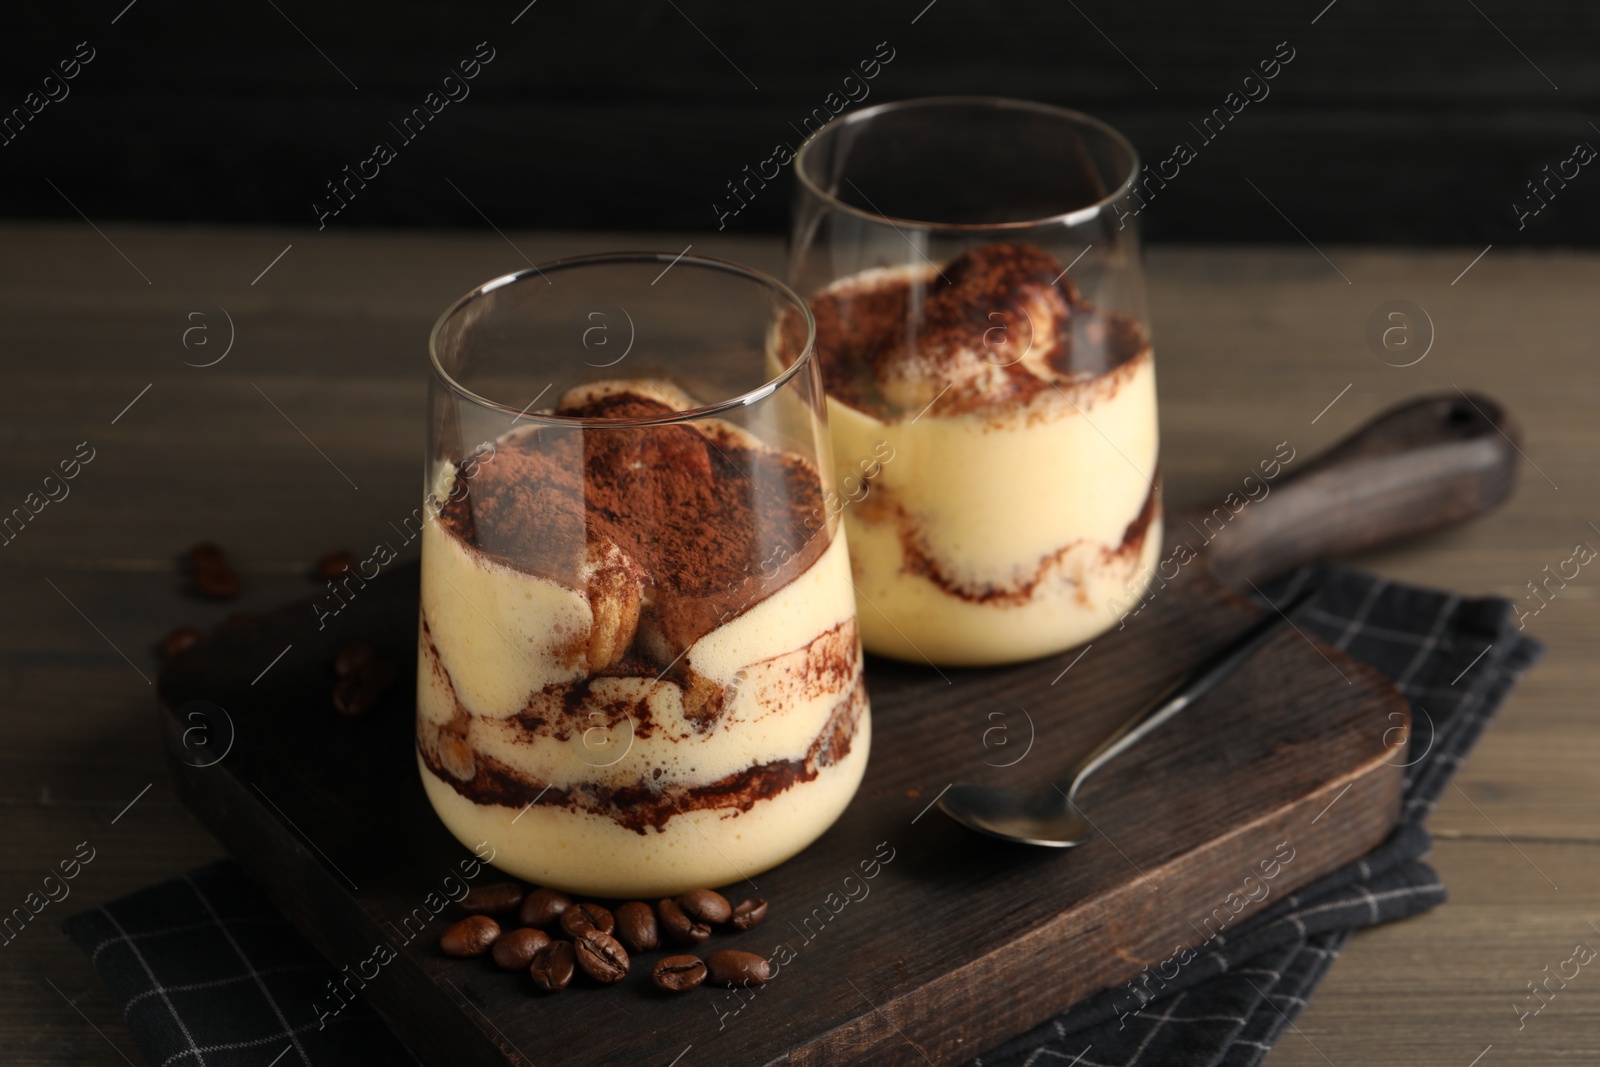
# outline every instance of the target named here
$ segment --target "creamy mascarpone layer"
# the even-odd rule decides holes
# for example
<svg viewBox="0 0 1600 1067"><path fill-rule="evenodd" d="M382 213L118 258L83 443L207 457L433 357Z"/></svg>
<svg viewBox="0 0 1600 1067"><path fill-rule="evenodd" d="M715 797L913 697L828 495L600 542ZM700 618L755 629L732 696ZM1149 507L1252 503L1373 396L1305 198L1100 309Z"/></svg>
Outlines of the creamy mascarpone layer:
<svg viewBox="0 0 1600 1067"><path fill-rule="evenodd" d="M870 734L846 536L841 528L811 565L775 591L751 582L755 604L738 603L730 618L694 641L678 660L644 676L590 676L583 657L597 613L588 596L566 584L500 563L463 541L428 513L423 530L418 692L419 761L426 790L440 819L465 844L491 843L498 868L539 884L600 896L659 895L734 881L782 862L808 845L838 818L859 785L868 757ZM664 816L642 827L598 809L640 795L671 806ZM487 801L474 794L475 778L490 773L518 799ZM709 721L684 707L704 699L693 688L717 692L721 709ZM725 800L679 808L673 798L715 789ZM454 470L438 473L440 496L451 487ZM552 796L527 806L547 786ZM743 788L740 776L754 774L758 780Z"/></svg>
<svg viewBox="0 0 1600 1067"><path fill-rule="evenodd" d="M863 463L893 451L861 499L843 509L850 544L862 639L867 651L912 661L959 665L997 664L1039 657L1091 640L1118 621L1112 598L1128 603L1142 593L1162 542L1158 486L1158 428L1154 361L1148 345L1129 361L1095 377L1037 374L1054 385L1009 408L942 414L936 409L885 420L830 396L828 402L837 491L860 483ZM976 354L962 363L987 366L989 361ZM871 283L881 285L887 278L875 271Z"/></svg>
<svg viewBox="0 0 1600 1067"><path fill-rule="evenodd" d="M684 687L669 678L605 677L594 679L581 709L568 711L558 693L544 693L546 684L569 682L574 673L556 665L540 681L529 663L536 657L552 662L562 638L549 636L525 604L561 603L559 582L492 564L430 519L424 529L422 611L428 626L419 647L418 712L421 719L442 728L464 710L470 717L469 746L530 780L560 788L591 784L624 787L645 778L662 787L705 785L765 763L803 758L855 681L859 668L845 537L838 535L813 565L777 592L698 640L683 657L696 673L728 688L730 696L713 728L704 731L684 710ZM490 567L498 600L467 604L472 572ZM565 737L529 732L516 719L523 711L552 722L569 719ZM842 674L817 669L841 658L853 668ZM513 693L514 699L475 703L476 695ZM493 607L505 602L516 610L496 615ZM511 647L531 650L527 658L510 653ZM644 705L634 715L624 705Z"/></svg>
<svg viewBox="0 0 1600 1067"><path fill-rule="evenodd" d="M650 898L677 894L695 888L740 882L790 859L826 831L845 810L865 773L871 737L870 715L861 715L849 756L819 772L817 777L760 802L747 811L696 809L674 817L664 832L640 835L601 815L534 806L519 816L515 807L474 804L418 761L425 789L439 817L460 841L472 848L485 840L495 849L493 865L518 878L571 893L616 898Z"/></svg>

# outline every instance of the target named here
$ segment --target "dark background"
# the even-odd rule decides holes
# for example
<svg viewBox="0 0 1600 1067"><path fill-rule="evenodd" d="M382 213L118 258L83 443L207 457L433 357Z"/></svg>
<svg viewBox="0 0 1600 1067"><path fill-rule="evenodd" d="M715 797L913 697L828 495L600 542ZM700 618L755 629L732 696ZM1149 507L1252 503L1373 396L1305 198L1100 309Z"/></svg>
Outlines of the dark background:
<svg viewBox="0 0 1600 1067"><path fill-rule="evenodd" d="M710 3L706 0L538 0L512 25L527 0L458 5L388 2L100 0L9 9L0 28L0 114L8 113L84 40L97 55L0 153L0 214L15 218L90 218L311 225L326 182L387 138L399 153L328 227L395 225L714 230L725 183L758 164L850 73L885 41L895 57L871 83L868 103L953 92L1019 96L1077 107L1118 125L1153 164L1186 138L1200 153L1142 214L1148 235L1157 239L1279 241L1336 242L1591 245L1600 239L1600 166L1587 167L1519 232L1513 204L1526 182L1567 157L1581 139L1600 147L1600 6L1580 0L1334 0L1114 3L1103 0L921 0ZM408 145L390 129L483 41L496 51L461 103L451 103ZM1212 144L1203 145L1190 129L1286 40L1296 57ZM782 231L792 188L788 169L727 226L731 232Z"/></svg>

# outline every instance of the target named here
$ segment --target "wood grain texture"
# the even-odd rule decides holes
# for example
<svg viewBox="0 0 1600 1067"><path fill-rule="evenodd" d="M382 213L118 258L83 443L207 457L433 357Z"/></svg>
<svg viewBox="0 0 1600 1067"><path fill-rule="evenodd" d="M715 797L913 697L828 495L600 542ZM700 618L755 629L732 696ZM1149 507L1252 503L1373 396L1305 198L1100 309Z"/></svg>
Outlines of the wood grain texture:
<svg viewBox="0 0 1600 1067"><path fill-rule="evenodd" d="M1263 906L1369 850L1391 830L1399 811L1403 701L1375 671L1286 630L1192 709L1100 773L1078 801L1102 836L1069 853L1007 845L974 835L926 809L950 782L971 780L1042 789L1137 708L1259 616L1195 563L1122 629L1100 638L1074 666L1078 650L1010 669L957 671L871 660L874 752L858 797L831 831L793 861L725 890L769 899L769 922L725 944L775 957L785 943L795 957L748 1003L726 990L663 998L636 972L625 985L539 998L525 979L439 953L436 938L458 912L441 915L401 948L401 921L467 853L432 815L415 769L411 686L400 686L366 719L343 721L331 711L332 657L344 641L366 639L413 678L418 576L411 568L371 583L320 633L308 602L222 631L173 662L159 680L164 708L209 700L225 709L238 736L225 761L198 769L173 760L178 794L332 960L356 963L387 942L403 953L364 993L429 1064L663 1061L691 1044L719 1063L956 1063L1101 988L1115 986L1233 923L1242 880L1276 857ZM257 684L256 665L286 646L290 652ZM858 867L884 861L869 881Z"/></svg>
<svg viewBox="0 0 1600 1067"><path fill-rule="evenodd" d="M92 906L220 855L218 845L171 797L149 686L43 579L51 579L151 678L157 667L147 645L176 623L214 625L235 608L259 610L315 591L302 572L329 547L363 548L416 505L423 410L422 339L440 308L479 281L533 259L625 247L697 250L781 270L779 242L698 237L521 233L416 235L100 226L156 284L150 286L82 220L66 225L0 226L0 350L8 378L0 397L0 484L13 506L78 441L90 436L101 455L0 557L0 677L5 680L0 752L0 891L15 901L79 840L100 832L117 845L78 879L70 905ZM1217 502L1284 439L1308 456L1391 404L1423 391L1480 390L1501 399L1523 422L1526 465L1510 503L1485 519L1350 559L1393 579L1534 604L1524 584L1561 559L1600 511L1592 398L1600 388L1590 305L1600 282L1600 256L1494 248L1452 286L1483 246L1427 252L1365 249L1318 242L1352 286L1311 248L1152 248L1148 270L1159 365L1165 494L1173 507ZM1429 821L1452 903L1422 918L1357 936L1296 1025L1338 1064L1396 1062L1463 1067L1493 1041L1485 1062L1577 1062L1593 1056L1600 987L1577 982L1520 1034L1510 1005L1544 964L1562 960L1600 906L1600 809L1597 792L1600 595L1589 571L1526 624L1550 651L1518 688ZM50 924L36 924L0 957L0 1042L18 1065L126 1063L44 980L51 979L127 1056L138 1056L89 964ZM1390 298L1415 299L1434 317L1439 341L1426 361L1404 370L1380 363L1362 341L1369 313ZM199 604L180 595L172 557L202 535L219 539L245 570L246 592L236 605ZM226 361L206 371L182 366L185 314L221 304L234 316L240 340ZM355 492L249 386L253 380L362 486ZM1268 1057L1272 1065L1327 1062L1293 1032ZM112 828L108 823L149 782L156 786ZM292 241L294 248L253 288L249 282ZM109 421L150 382L155 386L113 427Z"/></svg>

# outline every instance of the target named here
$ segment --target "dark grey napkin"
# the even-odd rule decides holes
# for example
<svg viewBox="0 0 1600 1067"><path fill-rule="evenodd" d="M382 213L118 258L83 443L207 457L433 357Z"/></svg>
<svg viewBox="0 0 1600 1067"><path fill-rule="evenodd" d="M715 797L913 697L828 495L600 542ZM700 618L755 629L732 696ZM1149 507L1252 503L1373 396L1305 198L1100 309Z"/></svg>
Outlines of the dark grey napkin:
<svg viewBox="0 0 1600 1067"><path fill-rule="evenodd" d="M1313 568L1264 590L1274 603L1282 603L1311 581L1321 590L1299 625L1385 673L1410 701L1415 724L1409 747L1403 826L1369 856L1284 899L1257 917L1206 942L1170 983L1152 983L1148 993L1125 987L1101 993L972 1062L974 1067L1032 1067L1049 1063L1087 1067L1166 1065L1240 1067L1257 1063L1288 1026L1353 929L1418 913L1442 902L1445 893L1432 869L1420 860L1430 843L1422 822L1503 698L1541 649L1513 629L1510 604L1500 599L1466 600L1336 568ZM372 1010L356 999L320 1020L312 1004L331 1009L335 974L236 865L224 861L69 918L63 926L107 984L151 1067L339 1067L416 1062Z"/></svg>
<svg viewBox="0 0 1600 1067"><path fill-rule="evenodd" d="M376 1013L358 999L321 1021L312 1005L330 1009L338 1002L329 989L340 977L234 862L222 861L128 895L101 908L71 916L62 924L66 934L86 953L117 1003L149 1067L340 1067L347 1065L418 1063Z"/></svg>
<svg viewBox="0 0 1600 1067"><path fill-rule="evenodd" d="M1396 584L1362 573L1331 567L1307 568L1262 590L1273 604L1285 604L1310 582L1320 586L1315 602L1297 620L1301 628L1376 668L1393 682L1410 704L1414 724L1408 745L1402 823L1386 842L1366 857L1287 897L1249 921L1204 943L1169 983L1154 979L1095 994L1050 1021L973 1060L970 1067L1016 1067L1058 1063L1062 1067L1251 1067L1282 1037L1354 929L1415 915L1445 901L1445 890L1433 868L1420 860L1432 845L1423 822L1508 692L1543 649L1516 629L1511 603L1497 598L1470 599Z"/></svg>

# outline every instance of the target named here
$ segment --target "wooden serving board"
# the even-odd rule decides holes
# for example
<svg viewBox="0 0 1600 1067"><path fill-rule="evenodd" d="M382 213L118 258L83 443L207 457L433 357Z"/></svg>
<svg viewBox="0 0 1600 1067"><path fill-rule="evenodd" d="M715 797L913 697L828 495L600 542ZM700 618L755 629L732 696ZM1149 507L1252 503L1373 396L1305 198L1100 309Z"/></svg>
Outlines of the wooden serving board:
<svg viewBox="0 0 1600 1067"><path fill-rule="evenodd" d="M749 932L718 934L704 948L743 947L780 960L778 976L756 992L705 988L674 996L654 991L646 971L662 953L645 954L619 987L582 983L556 996L537 995L526 975L440 954L437 935L461 914L449 905L412 941L397 935L404 917L435 902L471 856L434 817L419 782L412 741L418 572L409 566L373 582L322 632L308 603L222 629L172 663L159 681L178 794L338 969L370 972L381 944L396 952L361 992L428 1065L959 1064L1096 991L1128 982L1378 845L1398 819L1407 704L1374 670L1288 629L1202 701L1094 778L1079 799L1101 835L1069 853L1009 845L964 831L930 807L945 787L960 780L1044 788L1139 705L1260 616L1217 577L1256 578L1314 556L1457 520L1494 505L1510 491L1515 430L1489 400L1422 400L1388 415L1313 463L1303 457L1207 545L1183 516L1168 519L1168 551L1186 541L1200 551L1136 616L1084 649L1006 669L955 670L868 659L874 747L863 787L839 823L796 859L725 892L770 901L768 921ZM356 637L374 643L403 678L366 718L342 719L330 706L335 652ZM208 726L219 761L183 759L176 739L198 723ZM226 711L196 720L201 700ZM500 879L486 867L473 884Z"/></svg>

